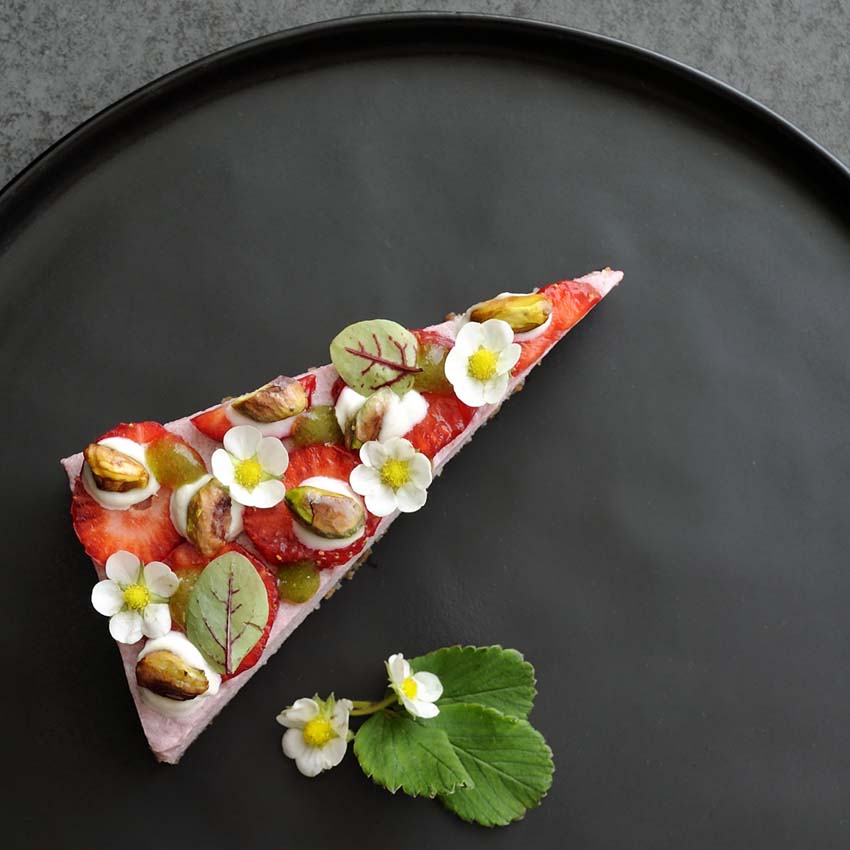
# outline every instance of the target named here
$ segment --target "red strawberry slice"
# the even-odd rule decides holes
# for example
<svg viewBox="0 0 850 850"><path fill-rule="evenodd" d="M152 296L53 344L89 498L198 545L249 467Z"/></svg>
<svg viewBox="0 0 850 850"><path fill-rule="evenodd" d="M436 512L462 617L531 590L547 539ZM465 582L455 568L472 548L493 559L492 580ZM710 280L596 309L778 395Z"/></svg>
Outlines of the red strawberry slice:
<svg viewBox="0 0 850 850"><path fill-rule="evenodd" d="M143 445L148 443L159 437L165 436L169 433L160 423L149 421L135 423L122 423L100 437L98 441L108 438L115 437L120 437L128 439Z"/></svg>
<svg viewBox="0 0 850 850"><path fill-rule="evenodd" d="M176 547L166 559L166 562L178 576L194 584L201 571L213 560L226 552L236 552L246 557L256 569L266 588L268 598L269 614L263 631L257 643L245 657L234 673L221 677L226 680L238 675L253 667L259 660L266 645L278 609L279 599L276 577L259 559L237 544L233 543L227 544L214 556L209 558L204 556L190 543L186 542ZM188 605L188 599L184 599L181 604ZM180 628L179 623L172 623L176 628Z"/></svg>
<svg viewBox="0 0 850 850"><path fill-rule="evenodd" d="M185 541L172 550L164 560L178 576L182 573L187 573L202 570L211 559L206 557L199 552L190 542Z"/></svg>
<svg viewBox="0 0 850 850"><path fill-rule="evenodd" d="M208 437L218 442L222 442L227 431L233 427L233 423L228 418L225 411L227 405L223 404L191 417L191 421L196 428ZM309 409L317 381L315 374L306 374L297 379L304 387L308 400L307 405Z"/></svg>
<svg viewBox="0 0 850 850"><path fill-rule="evenodd" d="M425 418L412 429L405 437L416 449L432 459L439 451L459 435L466 427L475 413L475 409L464 404L457 397L432 393L421 393L428 403L428 412Z"/></svg>
<svg viewBox="0 0 850 850"><path fill-rule="evenodd" d="M72 499L71 512L74 530L89 556L102 565L115 551L126 550L138 556L145 563L164 558L181 540L170 519L170 490L162 488L151 498L123 510L109 510L101 506L86 490L80 477L76 482Z"/></svg>
<svg viewBox="0 0 850 850"><path fill-rule="evenodd" d="M209 438L221 443L228 430L233 427L233 423L227 417L224 406L221 405L210 410L191 417L192 424L200 431Z"/></svg>
<svg viewBox="0 0 850 850"><path fill-rule="evenodd" d="M342 377L337 377L331 388L331 401L334 406L336 404L343 389L347 386Z"/></svg>
<svg viewBox="0 0 850 850"><path fill-rule="evenodd" d="M243 517L244 530L262 554L271 565L292 563L305 560L313 561L319 569L326 569L348 561L362 550L367 540L375 531L379 522L378 518L367 512L364 536L347 547L334 550L316 550L305 546L295 534L293 517L286 503L282 502L270 509L246 508ZM297 486L306 479L318 476L324 476L341 480L347 484L351 473L359 463L357 455L337 446L313 445L292 452L284 479L287 490Z"/></svg>
<svg viewBox="0 0 850 850"><path fill-rule="evenodd" d="M447 349L451 349L455 345L453 341L439 332L427 329L417 329L412 331L417 339L419 345L423 347L433 345Z"/></svg>
<svg viewBox="0 0 850 850"><path fill-rule="evenodd" d="M590 284L572 280L565 280L541 288L539 292L549 299L553 307L552 320L545 332L530 340L518 342L522 348L521 357L511 373L515 375L523 371L535 362L568 330L587 314L601 299L599 292Z"/></svg>

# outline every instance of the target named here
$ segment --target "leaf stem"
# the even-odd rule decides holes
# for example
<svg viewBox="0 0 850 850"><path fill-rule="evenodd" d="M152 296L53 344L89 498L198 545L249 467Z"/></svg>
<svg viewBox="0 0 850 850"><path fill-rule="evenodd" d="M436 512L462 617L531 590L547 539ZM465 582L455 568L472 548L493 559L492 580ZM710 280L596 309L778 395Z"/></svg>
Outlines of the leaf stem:
<svg viewBox="0 0 850 850"><path fill-rule="evenodd" d="M385 699L376 702L366 701L351 701L354 707L350 712L350 716L364 716L373 714L397 702L397 695L392 691Z"/></svg>

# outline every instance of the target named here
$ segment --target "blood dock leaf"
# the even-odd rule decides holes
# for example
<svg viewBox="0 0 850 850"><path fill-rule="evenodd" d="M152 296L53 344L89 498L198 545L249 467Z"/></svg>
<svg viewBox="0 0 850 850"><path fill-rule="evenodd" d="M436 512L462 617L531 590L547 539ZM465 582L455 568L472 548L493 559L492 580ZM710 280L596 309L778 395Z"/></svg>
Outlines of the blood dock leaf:
<svg viewBox="0 0 850 850"><path fill-rule="evenodd" d="M395 322L381 319L358 322L347 327L336 336L330 346L330 355L335 368L348 386L365 396L384 387L389 387L401 395L412 387L415 376L423 370L417 365L418 343L413 333Z"/></svg>
<svg viewBox="0 0 850 850"><path fill-rule="evenodd" d="M203 654L214 669L223 674L232 674L261 637L269 615L269 604L266 588L256 569L245 556L236 552L226 552L209 563L198 578L190 596L186 616L186 636Z"/></svg>

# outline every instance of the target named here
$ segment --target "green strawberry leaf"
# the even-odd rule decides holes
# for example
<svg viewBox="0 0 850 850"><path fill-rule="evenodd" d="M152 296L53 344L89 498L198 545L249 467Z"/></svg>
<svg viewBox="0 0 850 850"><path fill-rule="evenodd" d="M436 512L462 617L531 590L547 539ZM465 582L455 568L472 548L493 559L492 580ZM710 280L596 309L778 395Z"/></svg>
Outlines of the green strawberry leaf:
<svg viewBox="0 0 850 850"><path fill-rule="evenodd" d="M453 704L479 704L518 718L525 718L530 713L536 693L534 669L517 651L496 646L485 647L463 646L452 646L409 660L412 668L415 672L426 671L433 673L440 678L444 690L439 702L440 708Z"/></svg>
<svg viewBox="0 0 850 850"><path fill-rule="evenodd" d="M246 557L236 552L226 552L209 563L199 577L190 595L186 613L186 633L188 638L202 653L217 672L224 674L232 674L261 637L269 616L269 606L266 588L256 569Z"/></svg>
<svg viewBox="0 0 850 850"><path fill-rule="evenodd" d="M502 826L523 817L526 811L538 805L551 786L554 769L551 751L542 736L525 720L508 716L480 705L446 705L437 717L427 721L427 727L442 730L447 735L452 747L472 780L472 785L458 789L451 794L441 793L438 797L446 807L463 819L487 826Z"/></svg>
<svg viewBox="0 0 850 850"><path fill-rule="evenodd" d="M401 396L412 387L415 376L422 370L417 364L418 352L418 343L414 334L397 323L383 319L357 322L347 327L335 337L330 346L330 355L334 366L347 385L362 395L368 395L384 387L389 387Z"/></svg>
<svg viewBox="0 0 850 850"><path fill-rule="evenodd" d="M400 788L409 795L433 797L441 793L450 794L460 787L472 784L470 777L442 730L433 726L421 723L406 713L393 710L385 710L373 715L357 730L354 745L354 752L363 770L377 784L394 793Z"/></svg>

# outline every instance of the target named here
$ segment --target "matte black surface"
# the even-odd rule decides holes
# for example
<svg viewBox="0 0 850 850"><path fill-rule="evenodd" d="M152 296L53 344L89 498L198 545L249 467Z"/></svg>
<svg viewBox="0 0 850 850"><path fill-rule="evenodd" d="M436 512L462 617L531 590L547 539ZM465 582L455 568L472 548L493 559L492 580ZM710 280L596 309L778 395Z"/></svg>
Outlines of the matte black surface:
<svg viewBox="0 0 850 850"><path fill-rule="evenodd" d="M298 848L326 846L652 848L844 848L850 833L850 572L847 529L850 180L835 162L766 112L681 67L604 40L562 30L453 18L362 23L263 40L202 63L133 96L61 144L0 197L0 352L5 406L3 652L4 821L14 847ZM434 484L427 508L398 522L357 579L305 623L174 768L158 766L148 754L104 620L89 608L93 573L69 526L66 484L55 462L122 418L171 419L284 372L323 362L330 337L349 321L382 313L416 327L496 291L520 290L608 264L626 269L626 282L535 372L525 389ZM362 699L381 692L383 658L397 649L411 655L451 642L500 643L521 649L537 667L540 692L532 719L553 745L558 773L548 799L520 824L495 832L463 824L432 802L391 797L362 776L353 757L319 780L305 781L279 752L278 708L317 689Z"/></svg>

